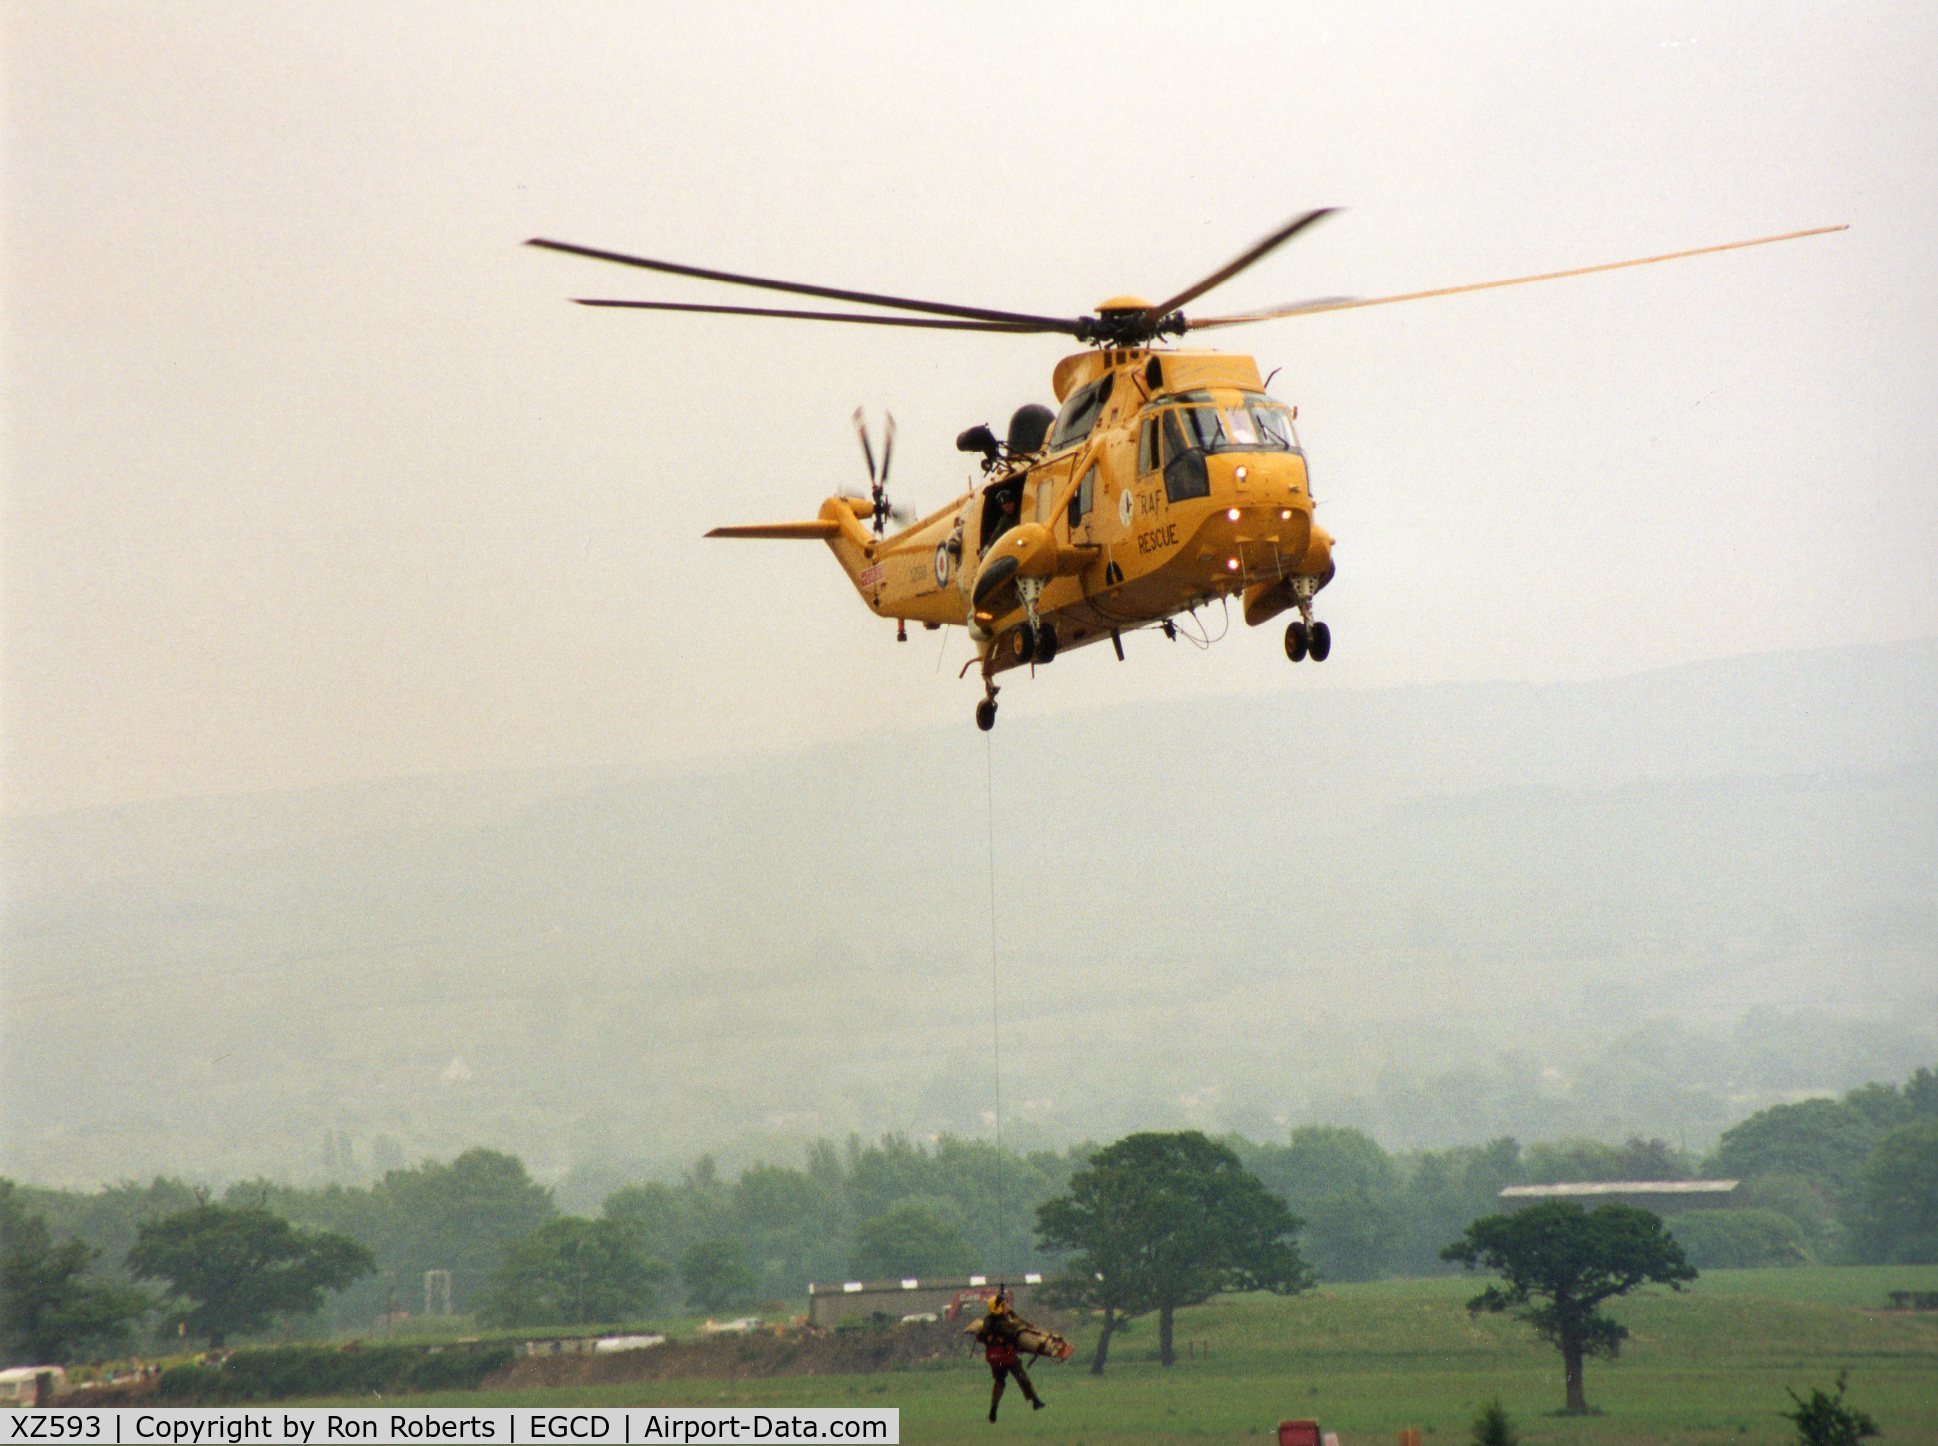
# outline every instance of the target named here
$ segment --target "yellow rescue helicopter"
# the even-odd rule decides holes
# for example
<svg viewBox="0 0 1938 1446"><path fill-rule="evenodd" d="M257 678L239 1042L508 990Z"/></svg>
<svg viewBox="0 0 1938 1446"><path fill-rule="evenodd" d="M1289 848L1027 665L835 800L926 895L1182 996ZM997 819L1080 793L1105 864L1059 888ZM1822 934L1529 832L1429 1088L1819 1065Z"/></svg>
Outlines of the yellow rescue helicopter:
<svg viewBox="0 0 1938 1446"><path fill-rule="evenodd" d="M1081 317L1043 316L733 274L534 237L531 246L653 271L874 307L904 315L647 301L576 298L590 306L940 329L1071 336L1089 348L1057 363L1052 380L1060 411L1033 404L1018 408L1000 440L986 424L961 433L956 446L981 458L982 481L946 506L891 533L886 487L895 434L889 418L879 469L859 410L854 414L871 480L869 497L829 496L813 520L714 528L708 537L823 540L875 614L931 628L961 624L976 647L985 693L975 712L979 728L993 728L1000 672L1048 663L1066 649L1109 640L1122 660L1124 632L1155 625L1175 637L1177 615L1239 595L1242 617L1254 627L1294 609L1283 638L1288 659L1323 661L1331 650L1330 628L1313 617L1315 597L1334 576L1333 539L1318 523L1293 408L1271 397L1252 357L1164 345L1164 338L1242 324L1551 280L1754 246L1846 229L1830 226L1555 272L1372 298L1323 298L1223 316L1186 318L1182 309L1330 213L1330 207L1299 215L1229 263L1160 303L1119 296Z"/></svg>

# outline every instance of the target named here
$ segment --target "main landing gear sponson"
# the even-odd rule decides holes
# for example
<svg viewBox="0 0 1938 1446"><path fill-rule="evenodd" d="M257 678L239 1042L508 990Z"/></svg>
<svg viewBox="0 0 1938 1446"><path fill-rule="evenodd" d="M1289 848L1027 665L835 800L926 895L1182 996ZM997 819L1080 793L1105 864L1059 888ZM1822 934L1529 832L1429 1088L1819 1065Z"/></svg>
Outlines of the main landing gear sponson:
<svg viewBox="0 0 1938 1446"><path fill-rule="evenodd" d="M1288 624L1285 635L1285 649L1288 659L1294 662L1302 661L1309 655L1313 661L1322 662L1329 656L1331 641L1329 626L1323 622L1307 623L1303 620L1295 620Z"/></svg>

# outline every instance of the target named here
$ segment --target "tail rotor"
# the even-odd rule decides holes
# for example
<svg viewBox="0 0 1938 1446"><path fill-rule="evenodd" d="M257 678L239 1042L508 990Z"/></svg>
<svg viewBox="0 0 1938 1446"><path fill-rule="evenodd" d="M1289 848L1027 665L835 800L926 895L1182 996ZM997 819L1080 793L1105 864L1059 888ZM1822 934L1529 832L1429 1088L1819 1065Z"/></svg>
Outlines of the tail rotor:
<svg viewBox="0 0 1938 1446"><path fill-rule="evenodd" d="M895 422L892 414L885 413L884 433L880 466L878 470L862 407L857 406L852 419L868 467L873 507L873 528L877 537L882 536L888 520L909 521L906 509L894 507L887 501L886 490L892 458L895 435Z"/></svg>

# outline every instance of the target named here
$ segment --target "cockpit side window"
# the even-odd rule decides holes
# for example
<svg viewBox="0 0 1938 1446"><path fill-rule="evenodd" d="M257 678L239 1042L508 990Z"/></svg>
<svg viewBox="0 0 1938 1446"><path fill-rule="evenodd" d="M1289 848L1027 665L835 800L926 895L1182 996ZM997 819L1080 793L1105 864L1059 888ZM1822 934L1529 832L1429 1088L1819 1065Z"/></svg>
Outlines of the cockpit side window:
<svg viewBox="0 0 1938 1446"><path fill-rule="evenodd" d="M1163 453L1163 461L1167 465L1188 450L1180 428L1177 411L1173 410L1162 413Z"/></svg>
<svg viewBox="0 0 1938 1446"><path fill-rule="evenodd" d="M1048 443L1048 450L1054 452L1083 439L1093 428L1110 394L1115 374L1108 374L1100 380L1078 390L1069 397L1058 417Z"/></svg>
<svg viewBox="0 0 1938 1446"><path fill-rule="evenodd" d="M1207 452L1222 450L1226 440L1220 409L1210 407L1189 407L1180 409L1176 413L1186 439L1187 447L1200 449Z"/></svg>
<svg viewBox="0 0 1938 1446"><path fill-rule="evenodd" d="M1177 409L1163 413L1165 452L1164 480L1167 499L1172 503L1208 495L1208 471L1205 461L1206 446L1193 438L1196 429L1189 424L1190 412L1206 409Z"/></svg>

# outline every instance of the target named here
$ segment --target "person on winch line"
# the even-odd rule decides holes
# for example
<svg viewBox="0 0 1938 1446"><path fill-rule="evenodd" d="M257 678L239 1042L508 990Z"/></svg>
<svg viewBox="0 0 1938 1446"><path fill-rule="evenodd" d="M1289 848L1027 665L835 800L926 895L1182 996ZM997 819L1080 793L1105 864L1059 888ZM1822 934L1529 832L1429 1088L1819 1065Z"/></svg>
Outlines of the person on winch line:
<svg viewBox="0 0 1938 1446"><path fill-rule="evenodd" d="M1006 1291L1000 1290L990 1300L979 1334L993 1378L989 1420L995 1423L1007 1376L1013 1375L1034 1410L1043 1409L1046 1403L1039 1397L1020 1359L1018 1344L1022 1330L1029 1325L1014 1314Z"/></svg>

